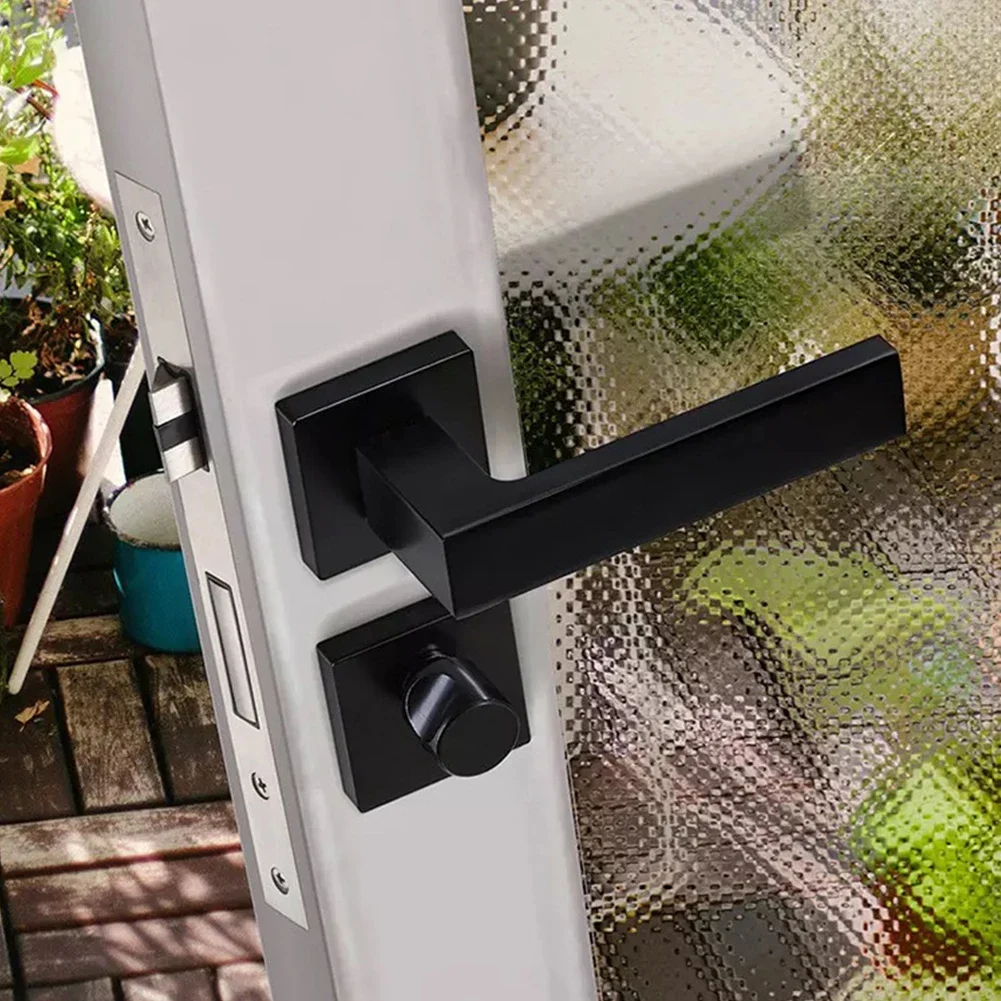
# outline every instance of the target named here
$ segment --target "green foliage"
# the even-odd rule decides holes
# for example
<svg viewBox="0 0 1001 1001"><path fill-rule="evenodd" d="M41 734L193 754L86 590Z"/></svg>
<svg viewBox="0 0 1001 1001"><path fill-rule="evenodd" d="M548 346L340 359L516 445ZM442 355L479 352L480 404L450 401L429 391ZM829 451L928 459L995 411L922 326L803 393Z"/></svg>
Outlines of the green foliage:
<svg viewBox="0 0 1001 1001"><path fill-rule="evenodd" d="M54 92L50 78L61 30L55 17L32 7L14 9L10 0L0 0L0 20L6 24L0 35L0 97L6 109L0 119L0 270L8 284L26 290L15 316L7 304L0 319L0 352L18 349L37 352L37 371L35 381L20 379L20 394L39 395L78 377L93 363L94 349L89 336L92 320L105 325L117 317L131 315L131 299L116 225L78 186L59 159L45 125Z"/></svg>
<svg viewBox="0 0 1001 1001"><path fill-rule="evenodd" d="M869 102L836 98L849 81L833 75L821 79L820 89L833 91L829 112L821 123L812 187L817 216L826 220L832 263L848 272L864 275L866 280L903 305L934 306L966 293L971 276L971 224L976 224L976 213L971 204L982 182L955 151L956 143L947 135L938 135L913 107L913 98L901 88L886 86Z"/></svg>
<svg viewBox="0 0 1001 1001"><path fill-rule="evenodd" d="M838 32L839 47L808 71L809 91L824 98L812 111L802 157L737 221L726 211L691 246L673 249L648 264L599 285L591 300L596 312L618 333L627 330L719 353L744 340L764 333L771 344L807 335L816 339L832 321L831 310L845 289L857 304L871 296L906 308L941 309L980 298L983 249L976 243L984 228L978 214L985 208L981 191L999 161L1001 142L996 125L1000 106L973 109L949 126L931 120L919 94L872 18L859 13L856 30Z"/></svg>
<svg viewBox="0 0 1001 1001"><path fill-rule="evenodd" d="M37 361L37 353L30 351L12 351L7 359L0 358L0 402L4 401L9 394L9 390L15 389L20 383L29 381L34 377Z"/></svg>
<svg viewBox="0 0 1001 1001"><path fill-rule="evenodd" d="M720 349L745 335L768 328L790 316L811 292L805 281L797 281L779 241L765 237L759 232L738 227L725 233L696 253L665 266L655 277L657 302L665 312L672 314L680 326L705 347Z"/></svg>
<svg viewBox="0 0 1001 1001"><path fill-rule="evenodd" d="M55 60L54 44L61 36L61 29L51 24L39 23L13 7L10 0L0 0L0 148L0 163L10 167L18 167L32 160L38 153L45 116L38 109L46 106L39 101L37 93L52 71Z"/></svg>
<svg viewBox="0 0 1001 1001"><path fill-rule="evenodd" d="M528 467L534 472L557 463L571 455L573 404L575 393L574 366L561 319L555 307L542 296L526 292L506 299L506 310L512 366L516 385Z"/></svg>
<svg viewBox="0 0 1001 1001"><path fill-rule="evenodd" d="M103 323L129 310L131 303L118 234L115 225L76 184L56 156L48 135L42 137L39 154L40 168L38 174L17 174L9 180L8 196L14 204L0 219L0 243L5 247L1 261L14 283L28 287L32 299L50 299L54 305L50 321L55 326L70 317L77 331L82 330L89 316Z"/></svg>
<svg viewBox="0 0 1001 1001"><path fill-rule="evenodd" d="M854 856L865 865L871 879L890 888L894 896L916 912L937 937L947 941L956 938L969 942L989 964L1001 951L1001 909L997 908L1001 891L1001 804L984 790L982 781L958 747L932 760L909 762L882 781L854 816L850 840Z"/></svg>
<svg viewBox="0 0 1001 1001"><path fill-rule="evenodd" d="M853 30L839 32L837 46L814 72L812 90L824 96L824 110L814 121L808 170L815 209L836 266L862 276L885 295L906 306L934 307L967 295L974 276L969 229L977 223L975 202L990 167L999 154L996 111L979 131L973 126L976 110L944 123L930 117L920 89L931 81L912 78L914 70L893 55L893 44L875 19L859 14L845 16ZM878 81L878 86L866 86L865 76Z"/></svg>
<svg viewBox="0 0 1001 1001"><path fill-rule="evenodd" d="M921 176L907 170L895 174L885 166L866 179L858 178L843 193L840 221L832 237L832 248L843 262L861 273L901 303L930 307L966 296L971 269L970 239L968 231L971 220L956 212L965 200L964 195L949 189L941 174Z"/></svg>
<svg viewBox="0 0 1001 1001"><path fill-rule="evenodd" d="M860 554L821 553L806 547L779 549L731 546L711 554L692 571L686 585L704 608L715 614L735 617L773 648L782 673L780 680L808 726L821 731L849 723L860 714L877 712L894 728L903 729L976 689L977 668L964 643L963 607L955 597L927 592L892 575Z"/></svg>
<svg viewBox="0 0 1001 1001"><path fill-rule="evenodd" d="M635 329L638 323L652 330L670 331L708 351L721 352L742 338L764 332L785 335L806 312L819 284L816 249L805 234L809 216L801 183L794 178L740 220L679 251L673 251L650 264L638 274L622 282L621 275L601 286L591 298L597 312L617 330Z"/></svg>
<svg viewBox="0 0 1001 1001"><path fill-rule="evenodd" d="M54 64L51 32L45 28L35 28L27 34L22 34L10 27L0 41L0 58L3 62L3 70L0 74L0 84L15 90L32 85L51 71Z"/></svg>
<svg viewBox="0 0 1001 1001"><path fill-rule="evenodd" d="M941 970L926 970L916 967L905 972L893 971L892 975L877 972L867 965L832 996L833 1001L1001 1001L1001 971L989 967L971 972L964 971L961 978L945 977Z"/></svg>

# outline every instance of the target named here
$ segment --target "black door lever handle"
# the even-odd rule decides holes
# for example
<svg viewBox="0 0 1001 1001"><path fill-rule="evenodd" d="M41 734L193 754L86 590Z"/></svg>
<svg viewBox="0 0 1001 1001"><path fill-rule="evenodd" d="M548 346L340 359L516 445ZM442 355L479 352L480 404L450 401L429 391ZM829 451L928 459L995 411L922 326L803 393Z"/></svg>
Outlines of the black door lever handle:
<svg viewBox="0 0 1001 1001"><path fill-rule="evenodd" d="M322 577L346 568L345 555L350 547L342 520L340 553L322 524L324 496L337 509L326 512L333 519L350 511L370 558L390 548L455 617L461 618L884 443L906 433L902 374L897 352L881 338L874 337L519 480L494 480L486 469L472 354L455 334L448 334L281 402L278 407L304 556Z"/></svg>

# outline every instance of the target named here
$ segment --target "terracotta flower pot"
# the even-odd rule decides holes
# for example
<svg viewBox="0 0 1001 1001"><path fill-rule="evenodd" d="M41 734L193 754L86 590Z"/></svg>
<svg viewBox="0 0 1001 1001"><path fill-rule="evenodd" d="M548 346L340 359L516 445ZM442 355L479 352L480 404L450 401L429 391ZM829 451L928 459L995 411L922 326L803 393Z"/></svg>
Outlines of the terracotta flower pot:
<svg viewBox="0 0 1001 1001"><path fill-rule="evenodd" d="M3 598L3 625L9 626L16 622L21 610L35 517L52 450L52 437L40 414L35 408L15 397L0 405L0 441L15 442L33 453L35 465L30 473L0 491L0 594Z"/></svg>
<svg viewBox="0 0 1001 1001"><path fill-rule="evenodd" d="M104 360L99 337L95 336L94 341L98 354L95 366L85 378L61 390L31 400L32 405L38 410L51 432L52 440L52 455L39 508L39 518L66 514L73 505L86 472L86 446L95 393L104 367Z"/></svg>

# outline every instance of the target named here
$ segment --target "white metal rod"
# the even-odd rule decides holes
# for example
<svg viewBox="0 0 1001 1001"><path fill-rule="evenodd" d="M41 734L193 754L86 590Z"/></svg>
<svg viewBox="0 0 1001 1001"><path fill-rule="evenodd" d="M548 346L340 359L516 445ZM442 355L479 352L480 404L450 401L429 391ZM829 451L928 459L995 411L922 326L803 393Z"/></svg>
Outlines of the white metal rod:
<svg viewBox="0 0 1001 1001"><path fill-rule="evenodd" d="M81 487L76 501L68 516L60 542L26 630L9 681L9 690L13 695L20 691L36 652L38 646L102 482L108 464L142 380L144 372L141 350L137 345Z"/></svg>

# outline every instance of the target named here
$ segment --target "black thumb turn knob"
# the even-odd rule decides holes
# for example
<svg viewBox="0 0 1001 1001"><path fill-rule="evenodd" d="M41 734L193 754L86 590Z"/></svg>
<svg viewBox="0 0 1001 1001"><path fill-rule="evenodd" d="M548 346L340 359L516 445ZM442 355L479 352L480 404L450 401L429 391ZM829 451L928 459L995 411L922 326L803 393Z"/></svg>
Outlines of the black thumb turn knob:
<svg viewBox="0 0 1001 1001"><path fill-rule="evenodd" d="M519 735L519 720L513 708L487 679L470 663L448 655L436 649L430 649L425 653L422 665L408 680L404 693L404 707L407 719L424 746L435 758L445 772L454 776L474 776L488 771L500 763L515 746Z"/></svg>

